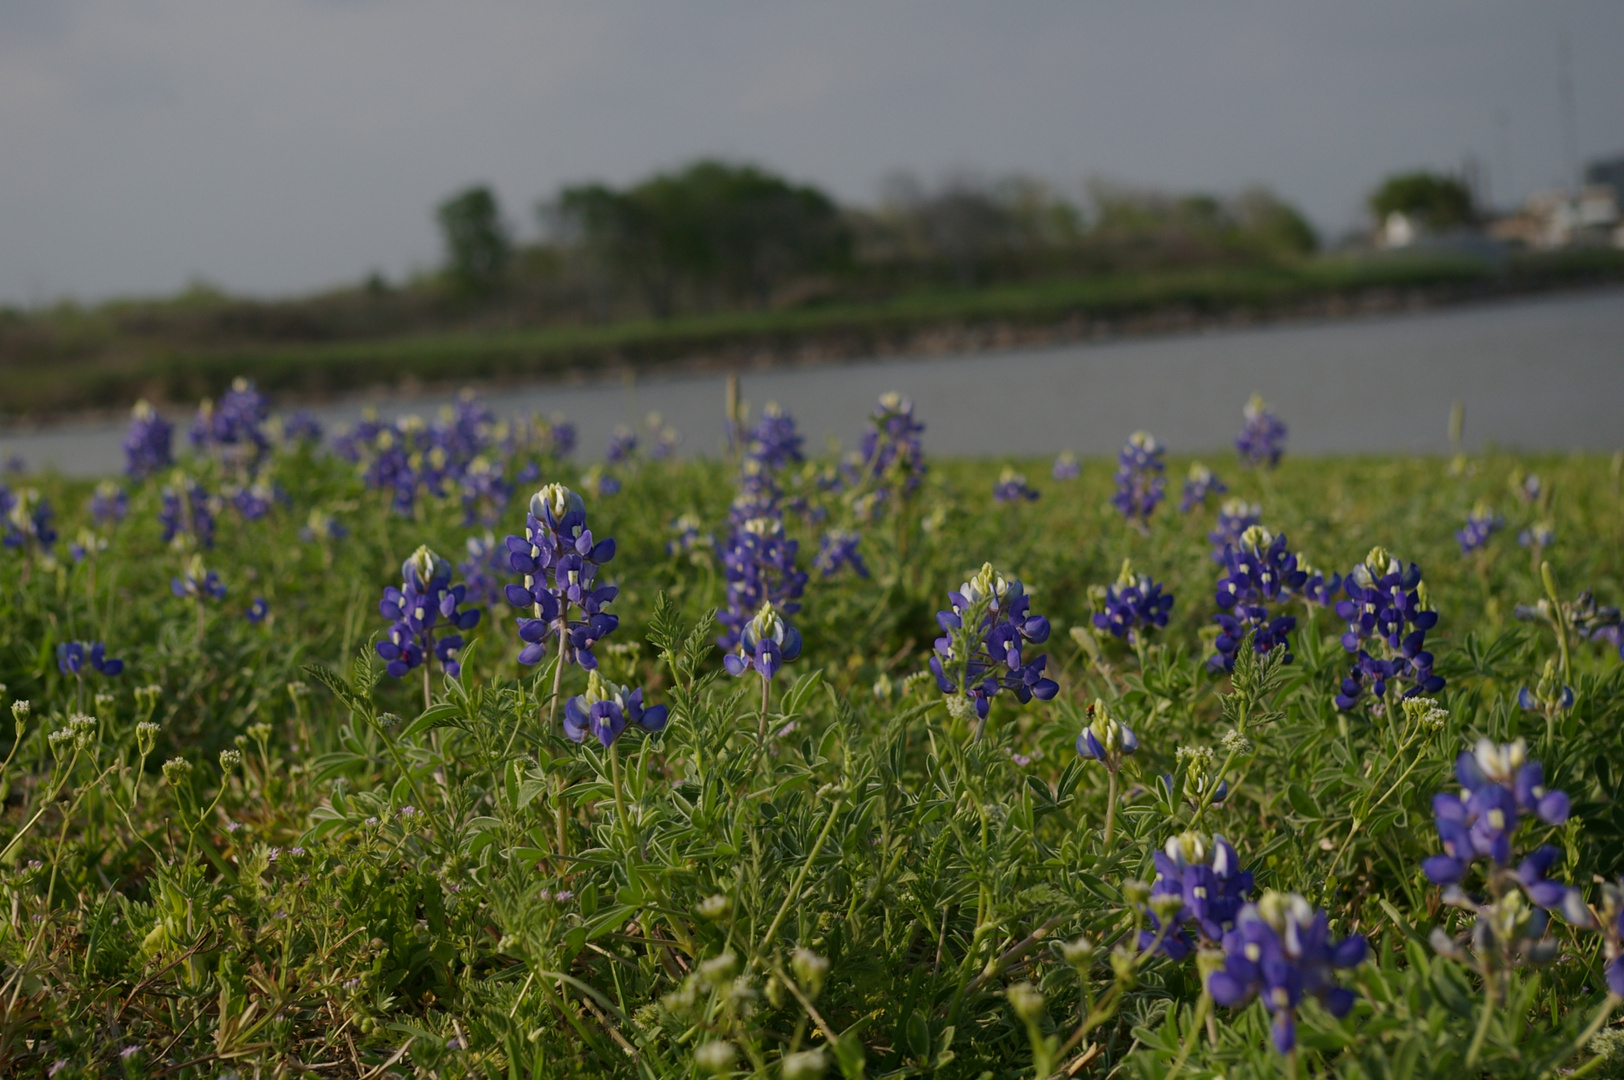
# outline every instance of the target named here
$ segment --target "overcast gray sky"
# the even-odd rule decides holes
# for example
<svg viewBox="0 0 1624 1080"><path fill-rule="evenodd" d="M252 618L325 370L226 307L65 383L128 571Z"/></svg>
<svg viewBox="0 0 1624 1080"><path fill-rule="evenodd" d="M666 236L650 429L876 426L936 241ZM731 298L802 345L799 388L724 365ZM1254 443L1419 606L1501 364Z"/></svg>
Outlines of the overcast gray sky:
<svg viewBox="0 0 1624 1080"><path fill-rule="evenodd" d="M1580 155L1624 153L1624 2L1465 0L1035 2L928 0L825 2L440 0L0 0L0 299L20 302L170 292L199 277L238 293L273 294L319 289L378 269L394 277L438 259L431 205L466 182L491 181L515 223L533 233L531 206L564 182L594 177L623 182L706 153L761 162L860 202L874 199L881 177L901 167L931 179L953 171L1035 173L1066 184L1092 174L1169 189L1233 190L1260 181L1300 204L1329 235L1358 223L1362 197L1385 172L1410 167L1454 168L1475 152L1498 199L1562 181L1565 161L1558 91L1558 40L1571 36Z"/></svg>

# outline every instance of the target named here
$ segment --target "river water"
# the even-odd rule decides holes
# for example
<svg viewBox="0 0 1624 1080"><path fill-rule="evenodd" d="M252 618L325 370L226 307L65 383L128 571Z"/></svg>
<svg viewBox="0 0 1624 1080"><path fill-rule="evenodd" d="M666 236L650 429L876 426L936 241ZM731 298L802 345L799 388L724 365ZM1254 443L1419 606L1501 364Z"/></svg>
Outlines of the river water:
<svg viewBox="0 0 1624 1080"><path fill-rule="evenodd" d="M743 396L756 409L773 400L792 412L811 449L833 443L854 446L876 397L892 389L912 398L924 423L927 453L967 456L1049 455L1066 448L1086 457L1112 454L1136 428L1151 431L1175 453L1215 451L1230 445L1246 398L1260 391L1289 426L1289 449L1300 454L1445 453L1451 402L1464 402L1468 450L1489 444L1532 451L1612 451L1624 445L1624 290L1614 289L1412 313L957 356L921 357L748 371L742 375ZM682 454L715 454L723 443L724 375L709 373L664 375L589 384L488 388L483 396L498 414L562 415L578 424L583 460L599 459L614 424L641 427L652 410L682 434ZM77 423L47 429L0 431L0 459L20 455L31 469L49 467L74 476L117 472L124 423ZM432 416L448 398L443 395L375 396L369 402L384 416L411 413ZM369 401L363 397L313 409L329 433L354 422Z"/></svg>

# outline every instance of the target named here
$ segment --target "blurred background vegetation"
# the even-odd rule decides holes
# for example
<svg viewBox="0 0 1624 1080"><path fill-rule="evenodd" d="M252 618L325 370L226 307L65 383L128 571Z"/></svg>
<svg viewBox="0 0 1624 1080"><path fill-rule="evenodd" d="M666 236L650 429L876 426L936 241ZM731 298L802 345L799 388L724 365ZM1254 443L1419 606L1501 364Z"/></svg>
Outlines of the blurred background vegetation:
<svg viewBox="0 0 1624 1080"><path fill-rule="evenodd" d="M174 298L0 310L0 416L33 416L125 404L137 397L175 401L216 393L238 374L249 374L268 390L312 396L400 382L535 377L614 364L647 364L702 357L780 354L856 355L908 349L922 335L971 326L1082 327L1165 312L1223 317L1242 311L1286 311L1383 290L1501 292L1624 276L1624 253L1604 249L1492 254L1435 249L1386 252L1344 243L1328 253L1300 211L1262 187L1227 196L1169 193L1096 181L1071 194L1032 177L950 177L932 186L904 173L889 178L874 206L841 205L826 193L754 165L703 160L620 187L598 182L566 186L533 206L533 228L520 229L491 188L479 184L448 196L434 211L445 247L442 266L393 283L377 273L354 286L291 299L240 299L200 282ZM1390 178L1369 200L1377 221L1396 209L1441 227L1474 218L1470 190L1451 178L1417 174Z"/></svg>

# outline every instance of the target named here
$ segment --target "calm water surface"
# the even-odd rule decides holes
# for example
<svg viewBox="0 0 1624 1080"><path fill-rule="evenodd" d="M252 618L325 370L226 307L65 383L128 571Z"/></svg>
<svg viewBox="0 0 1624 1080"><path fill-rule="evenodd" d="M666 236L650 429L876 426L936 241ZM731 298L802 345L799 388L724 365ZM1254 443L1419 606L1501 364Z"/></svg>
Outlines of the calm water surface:
<svg viewBox="0 0 1624 1080"><path fill-rule="evenodd" d="M1152 431L1175 452L1206 452L1229 446L1248 395L1261 391L1290 426L1289 447L1299 453L1445 452L1450 402L1465 402L1467 448L1492 444L1536 451L1611 451L1624 445L1624 289L1420 313L964 356L897 359L744 373L743 392L756 411L770 399L791 410L812 447L834 440L853 447L876 396L893 389L913 398L926 427L927 452L971 456L1049 455L1066 448L1084 455L1110 455L1135 428ZM484 396L498 414L563 414L580 427L582 459L598 459L614 424L640 425L652 410L682 433L684 454L715 454L721 446L724 382L721 374L652 376L629 382L488 389ZM19 453L32 469L50 466L72 475L96 475L118 470L123 422L0 433L0 457ZM372 398L381 415L436 413L446 395ZM368 401L359 399L313 409L330 433L355 421Z"/></svg>

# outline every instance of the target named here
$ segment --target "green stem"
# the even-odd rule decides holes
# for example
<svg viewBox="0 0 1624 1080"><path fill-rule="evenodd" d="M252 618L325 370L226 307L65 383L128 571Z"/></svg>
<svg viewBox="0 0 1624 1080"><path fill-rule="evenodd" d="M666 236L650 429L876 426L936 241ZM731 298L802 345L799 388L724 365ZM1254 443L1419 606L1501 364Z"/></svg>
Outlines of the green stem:
<svg viewBox="0 0 1624 1080"><path fill-rule="evenodd" d="M618 739L610 743L609 752L617 816L617 822L628 843L628 849L634 846L624 798L622 776L618 754Z"/></svg>
<svg viewBox="0 0 1624 1080"><path fill-rule="evenodd" d="M1190 1030L1182 1046L1179 1054L1164 1080L1174 1080L1185 1064L1198 1038L1212 1003L1211 995L1204 988L1196 1007L1192 1020Z"/></svg>
<svg viewBox="0 0 1624 1080"><path fill-rule="evenodd" d="M1465 1064L1468 1069L1474 1066L1480 1054L1494 1010L1495 1002L1494 977L1493 973L1485 973L1484 988L1485 995L1483 1008L1478 1025L1468 1051Z"/></svg>
<svg viewBox="0 0 1624 1080"><path fill-rule="evenodd" d="M754 952L754 956L760 957L774 939L788 911L799 895L812 866L831 830L844 795L835 797L823 827L766 933Z"/></svg>
<svg viewBox="0 0 1624 1080"><path fill-rule="evenodd" d="M1105 845L1108 849L1113 839L1115 813L1117 798L1117 773L1115 769L1108 769L1108 800L1104 839Z"/></svg>

